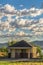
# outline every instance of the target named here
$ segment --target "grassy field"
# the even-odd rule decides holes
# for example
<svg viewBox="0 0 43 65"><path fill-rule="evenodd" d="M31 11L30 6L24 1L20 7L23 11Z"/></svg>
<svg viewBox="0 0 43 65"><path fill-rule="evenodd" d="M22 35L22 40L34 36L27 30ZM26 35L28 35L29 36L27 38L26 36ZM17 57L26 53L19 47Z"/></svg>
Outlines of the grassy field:
<svg viewBox="0 0 43 65"><path fill-rule="evenodd" d="M8 61L0 61L0 65L43 65L43 62L20 62Z"/></svg>

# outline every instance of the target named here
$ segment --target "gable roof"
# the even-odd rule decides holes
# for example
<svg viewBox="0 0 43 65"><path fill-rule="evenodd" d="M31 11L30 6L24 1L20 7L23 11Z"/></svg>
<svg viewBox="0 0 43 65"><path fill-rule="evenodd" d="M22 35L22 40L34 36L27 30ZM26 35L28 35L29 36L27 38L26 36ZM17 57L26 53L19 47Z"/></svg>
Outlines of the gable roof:
<svg viewBox="0 0 43 65"><path fill-rule="evenodd" d="M28 44L26 41L22 40L18 42L17 42L14 44L8 47L32 47L32 45Z"/></svg>

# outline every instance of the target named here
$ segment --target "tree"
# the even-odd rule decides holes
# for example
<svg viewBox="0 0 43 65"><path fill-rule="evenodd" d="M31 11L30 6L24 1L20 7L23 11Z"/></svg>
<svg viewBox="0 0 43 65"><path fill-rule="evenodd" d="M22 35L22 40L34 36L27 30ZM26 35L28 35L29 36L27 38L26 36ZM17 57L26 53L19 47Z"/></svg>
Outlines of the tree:
<svg viewBox="0 0 43 65"><path fill-rule="evenodd" d="M15 44L17 41L15 40L10 41L8 42L8 46Z"/></svg>

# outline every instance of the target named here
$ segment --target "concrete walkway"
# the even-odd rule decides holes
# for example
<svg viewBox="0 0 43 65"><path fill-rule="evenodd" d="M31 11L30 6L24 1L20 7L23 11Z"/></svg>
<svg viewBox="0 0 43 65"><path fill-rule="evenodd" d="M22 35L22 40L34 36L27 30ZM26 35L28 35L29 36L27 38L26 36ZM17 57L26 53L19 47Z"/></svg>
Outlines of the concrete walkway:
<svg viewBox="0 0 43 65"><path fill-rule="evenodd" d="M19 59L9 58L0 58L0 61L14 61L15 62L20 61L18 62L22 61L29 62L33 61L36 62L36 61L41 62L39 61L43 62L43 59L25 59L27 58L23 59Z"/></svg>

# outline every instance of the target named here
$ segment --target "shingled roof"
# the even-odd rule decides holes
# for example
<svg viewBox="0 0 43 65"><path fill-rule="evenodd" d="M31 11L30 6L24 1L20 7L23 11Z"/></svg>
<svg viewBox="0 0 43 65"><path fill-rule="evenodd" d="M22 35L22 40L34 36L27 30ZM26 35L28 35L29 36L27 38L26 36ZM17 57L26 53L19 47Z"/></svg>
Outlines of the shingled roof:
<svg viewBox="0 0 43 65"><path fill-rule="evenodd" d="M24 40L20 40L22 41L17 42L14 44L8 47L32 47L32 45L31 45L25 41Z"/></svg>

